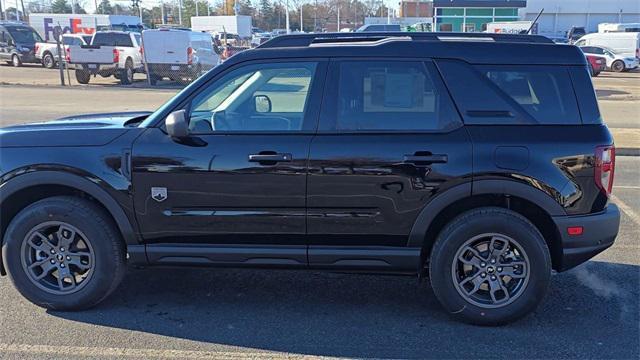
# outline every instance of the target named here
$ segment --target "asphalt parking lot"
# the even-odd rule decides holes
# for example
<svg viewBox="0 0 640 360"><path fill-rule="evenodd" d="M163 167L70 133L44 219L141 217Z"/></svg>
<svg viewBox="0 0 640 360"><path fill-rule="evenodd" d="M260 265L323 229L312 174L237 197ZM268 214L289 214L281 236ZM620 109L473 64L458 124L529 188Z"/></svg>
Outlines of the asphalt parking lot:
<svg viewBox="0 0 640 360"><path fill-rule="evenodd" d="M623 210L620 234L614 246L590 261L568 272L553 276L550 291L540 307L531 315L513 324L498 328L475 327L453 322L441 309L428 285L411 277L360 275L297 271L167 268L131 269L121 286L108 300L91 310L73 313L46 311L31 304L20 296L5 276L0 281L0 358L26 359L113 358L166 359L237 358L318 356L396 358L597 358L640 359L640 156L618 156L613 200ZM48 82L52 72L36 67L17 69L0 65L0 126L80 113L153 109L175 93L176 88L148 89L143 83L125 88L110 83L60 88ZM640 73L615 74L605 73L595 81L603 115L609 126L630 137L629 144L640 148L634 138L640 130Z"/></svg>

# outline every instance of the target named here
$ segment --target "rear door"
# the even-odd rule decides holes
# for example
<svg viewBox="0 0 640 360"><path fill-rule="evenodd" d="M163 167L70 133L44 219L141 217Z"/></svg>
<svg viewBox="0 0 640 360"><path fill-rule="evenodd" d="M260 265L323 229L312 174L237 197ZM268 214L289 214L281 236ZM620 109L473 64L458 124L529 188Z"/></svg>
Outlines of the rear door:
<svg viewBox="0 0 640 360"><path fill-rule="evenodd" d="M361 265L364 260L371 266L383 268L405 266L415 270L417 258L412 262L396 264L387 256L395 251L407 248L410 232L422 209L435 197L461 182L470 181L471 167L471 146L468 135L432 62L428 60L353 59L332 61L326 85L319 131L311 144L307 203L308 209L309 259L310 265L324 267L347 267Z"/></svg>

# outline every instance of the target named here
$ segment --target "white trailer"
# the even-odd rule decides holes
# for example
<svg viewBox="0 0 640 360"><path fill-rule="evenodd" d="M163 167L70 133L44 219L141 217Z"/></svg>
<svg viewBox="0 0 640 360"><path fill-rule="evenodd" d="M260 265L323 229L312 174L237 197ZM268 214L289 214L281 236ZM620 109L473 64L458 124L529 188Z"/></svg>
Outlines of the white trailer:
<svg viewBox="0 0 640 360"><path fill-rule="evenodd" d="M191 26L193 31L203 31L211 33L220 33L224 32L237 35L243 38L250 38L252 34L252 20L251 16L235 15L237 16L201 16L191 17Z"/></svg>
<svg viewBox="0 0 640 360"><path fill-rule="evenodd" d="M121 15L81 14L61 14L39 13L33 13L29 15L29 23L41 36L47 42L51 42L55 41L53 37L54 27L60 25L64 33L91 35L97 31L112 30L141 32L143 27L138 16Z"/></svg>
<svg viewBox="0 0 640 360"><path fill-rule="evenodd" d="M498 33L517 34L524 33L530 29L533 23L532 21L506 21L502 22L493 22L487 23L486 33ZM532 28L531 34L537 34L537 24Z"/></svg>
<svg viewBox="0 0 640 360"><path fill-rule="evenodd" d="M598 25L598 33L621 32L640 32L640 23L602 23Z"/></svg>

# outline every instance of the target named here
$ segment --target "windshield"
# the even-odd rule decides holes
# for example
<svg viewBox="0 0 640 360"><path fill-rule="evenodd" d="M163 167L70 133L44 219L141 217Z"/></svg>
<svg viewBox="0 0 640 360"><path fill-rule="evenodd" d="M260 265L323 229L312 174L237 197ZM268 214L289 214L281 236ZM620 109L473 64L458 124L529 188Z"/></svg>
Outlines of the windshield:
<svg viewBox="0 0 640 360"><path fill-rule="evenodd" d="M7 27L8 32L10 33L16 43L29 43L42 42L40 35L31 28L27 27Z"/></svg>

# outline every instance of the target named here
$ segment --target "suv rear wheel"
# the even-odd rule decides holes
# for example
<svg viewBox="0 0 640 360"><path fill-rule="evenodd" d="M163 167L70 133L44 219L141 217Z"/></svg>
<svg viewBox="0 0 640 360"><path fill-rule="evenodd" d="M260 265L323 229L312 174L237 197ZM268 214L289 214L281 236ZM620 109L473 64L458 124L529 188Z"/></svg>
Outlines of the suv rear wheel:
<svg viewBox="0 0 640 360"><path fill-rule="evenodd" d="M74 197L60 196L41 200L23 209L10 223L5 235L2 254L6 269L13 283L22 295L38 306L58 310L75 310L91 307L106 298L117 286L123 277L125 269L125 252L123 243L107 214L96 205L86 200Z"/></svg>
<svg viewBox="0 0 640 360"><path fill-rule="evenodd" d="M441 304L454 317L465 322L482 325L501 325L515 320L532 311L538 304L546 292L550 281L551 267L550 254L544 239L535 226L524 217L510 210L494 207L474 209L462 214L448 224L439 235L432 249L429 267L432 287Z"/></svg>
<svg viewBox="0 0 640 360"><path fill-rule="evenodd" d="M46 53L45 53L43 57L42 62L43 67L48 68L46 69L51 69L55 67L56 62L52 54L48 52Z"/></svg>

